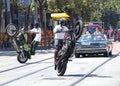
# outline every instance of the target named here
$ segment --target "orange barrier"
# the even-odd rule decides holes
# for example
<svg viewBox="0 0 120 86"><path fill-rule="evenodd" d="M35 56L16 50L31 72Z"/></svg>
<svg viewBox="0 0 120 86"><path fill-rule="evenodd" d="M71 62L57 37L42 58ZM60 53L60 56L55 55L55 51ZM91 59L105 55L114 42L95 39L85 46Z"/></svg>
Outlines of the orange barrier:
<svg viewBox="0 0 120 86"><path fill-rule="evenodd" d="M2 34L4 33L0 32L0 48L2 45Z"/></svg>
<svg viewBox="0 0 120 86"><path fill-rule="evenodd" d="M47 30L45 31L42 30L42 36L41 34L42 38L41 36L41 42L38 44L41 46L46 46L44 45L49 46L50 43L53 36L53 35L52 31ZM28 44L31 44L32 40L32 34L28 34L28 39L29 37L28 42Z"/></svg>
<svg viewBox="0 0 120 86"><path fill-rule="evenodd" d="M42 29L42 34L41 41L39 45L42 46L46 46L44 45L48 46L49 45L51 40L53 36L53 35L52 31L47 30L44 32ZM28 36L28 44L31 44L32 40L32 34L29 33ZM0 48L2 45L2 37L3 33L0 33ZM45 37L45 32L46 32L46 36ZM11 46L11 43L10 44Z"/></svg>

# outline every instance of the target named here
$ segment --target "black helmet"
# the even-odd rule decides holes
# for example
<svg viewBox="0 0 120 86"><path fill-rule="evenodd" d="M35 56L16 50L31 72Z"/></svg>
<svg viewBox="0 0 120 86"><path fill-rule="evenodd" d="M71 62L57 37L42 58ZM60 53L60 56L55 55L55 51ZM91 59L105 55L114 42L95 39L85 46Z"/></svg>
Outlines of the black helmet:
<svg viewBox="0 0 120 86"><path fill-rule="evenodd" d="M66 19L65 18L61 18L59 21L60 24L62 24L66 22Z"/></svg>
<svg viewBox="0 0 120 86"><path fill-rule="evenodd" d="M39 23L35 23L34 27L35 25L35 27L39 27Z"/></svg>

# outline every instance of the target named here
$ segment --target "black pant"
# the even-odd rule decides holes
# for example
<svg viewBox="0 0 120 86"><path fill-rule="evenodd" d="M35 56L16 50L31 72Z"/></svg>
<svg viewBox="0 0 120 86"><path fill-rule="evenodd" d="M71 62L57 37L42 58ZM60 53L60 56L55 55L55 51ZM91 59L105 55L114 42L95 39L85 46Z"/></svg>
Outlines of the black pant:
<svg viewBox="0 0 120 86"><path fill-rule="evenodd" d="M31 44L31 55L35 55L35 51L39 43L40 42L36 41L33 40Z"/></svg>
<svg viewBox="0 0 120 86"><path fill-rule="evenodd" d="M55 51L54 55L55 61L59 50L61 50L63 45L63 39L57 39L59 40L55 40Z"/></svg>

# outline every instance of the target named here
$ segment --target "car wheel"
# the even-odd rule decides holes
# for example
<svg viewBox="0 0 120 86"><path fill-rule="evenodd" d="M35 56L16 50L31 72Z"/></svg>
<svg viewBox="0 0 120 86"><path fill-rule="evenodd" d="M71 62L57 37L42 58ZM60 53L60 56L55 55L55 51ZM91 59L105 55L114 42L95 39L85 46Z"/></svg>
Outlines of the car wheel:
<svg viewBox="0 0 120 86"><path fill-rule="evenodd" d="M80 58L80 54L79 53L75 53L75 58Z"/></svg>
<svg viewBox="0 0 120 86"><path fill-rule="evenodd" d="M110 57L112 55L112 51L110 51L109 53Z"/></svg>
<svg viewBox="0 0 120 86"><path fill-rule="evenodd" d="M109 55L109 52L105 52L104 55L106 57L110 56Z"/></svg>
<svg viewBox="0 0 120 86"><path fill-rule="evenodd" d="M84 56L85 58L85 54L81 54L83 58Z"/></svg>

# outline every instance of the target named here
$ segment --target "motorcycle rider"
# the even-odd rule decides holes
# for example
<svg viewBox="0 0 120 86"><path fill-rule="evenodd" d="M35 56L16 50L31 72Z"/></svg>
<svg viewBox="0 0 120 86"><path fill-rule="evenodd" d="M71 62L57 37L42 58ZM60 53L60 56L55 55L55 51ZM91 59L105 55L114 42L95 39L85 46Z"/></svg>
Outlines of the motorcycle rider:
<svg viewBox="0 0 120 86"><path fill-rule="evenodd" d="M66 32L64 31L68 31L68 29L65 25L66 23L66 19L65 18L61 18L59 21L59 24L55 26L54 30L53 28L54 38L55 51L54 56L54 61L55 65L56 63L57 58L56 58L59 50L62 48L64 39L65 38L65 34Z"/></svg>
<svg viewBox="0 0 120 86"><path fill-rule="evenodd" d="M31 44L31 55L35 55L35 51L38 45L41 40L41 28L40 28L38 23L35 23L34 28L28 31L29 32L33 34L36 34Z"/></svg>

